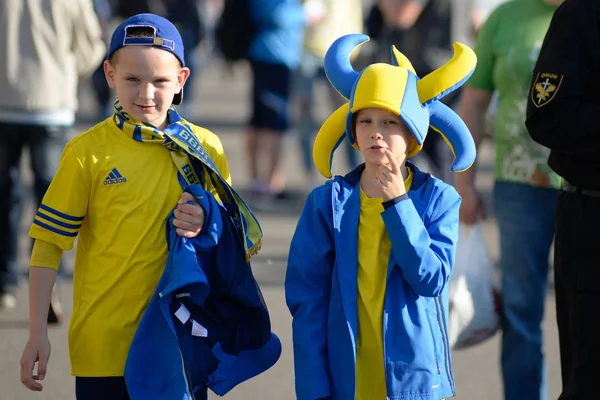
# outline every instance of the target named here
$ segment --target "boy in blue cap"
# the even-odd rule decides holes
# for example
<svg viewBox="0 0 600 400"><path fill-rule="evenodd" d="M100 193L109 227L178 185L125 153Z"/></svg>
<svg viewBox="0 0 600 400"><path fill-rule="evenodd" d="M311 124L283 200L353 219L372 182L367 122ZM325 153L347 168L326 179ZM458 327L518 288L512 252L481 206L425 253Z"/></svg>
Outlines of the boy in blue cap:
<svg viewBox="0 0 600 400"><path fill-rule="evenodd" d="M49 299L62 251L71 249L75 238L79 236L74 275L74 305L69 328L69 345L72 373L76 378L76 399L129 399L123 375L130 345L142 316L162 274L168 253L165 237L165 219L176 205L174 224L180 237L193 238L199 234L204 222L204 212L192 194L182 192L184 187L200 182L225 204L236 204L238 199L231 199L230 175L222 144L216 135L181 118L173 106L181 103L184 85L190 73L186 67L182 40L175 26L164 18L151 14L139 14L124 21L114 31L104 69L109 86L116 90L118 96L112 116L76 137L66 146L56 175L35 217L29 235L35 239L30 266L30 336L21 360L21 380L30 390L41 391L50 352L46 321ZM256 252L261 240L260 226L242 202L238 206L247 223L240 231L246 233L245 249L247 258ZM37 374L32 372L37 361Z"/></svg>

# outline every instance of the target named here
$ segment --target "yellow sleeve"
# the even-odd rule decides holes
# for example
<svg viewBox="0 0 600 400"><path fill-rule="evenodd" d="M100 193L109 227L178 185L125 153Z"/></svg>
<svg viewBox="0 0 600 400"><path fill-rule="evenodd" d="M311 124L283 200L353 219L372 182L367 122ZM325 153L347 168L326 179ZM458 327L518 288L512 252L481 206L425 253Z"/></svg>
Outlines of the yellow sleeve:
<svg viewBox="0 0 600 400"><path fill-rule="evenodd" d="M34 267L43 267L58 270L63 252L57 245L47 242L43 240L37 239L34 243L30 261L30 266Z"/></svg>
<svg viewBox="0 0 600 400"><path fill-rule="evenodd" d="M80 229L87 211L89 199L91 181L86 169L87 161L85 156L78 156L74 151L72 141L65 146L62 154L58 169L49 187L35 216L29 232L30 237L54 244L63 250L70 250L73 246L73 242Z"/></svg>
<svg viewBox="0 0 600 400"><path fill-rule="evenodd" d="M232 182L227 160L222 143L217 135L206 129L194 125L194 132L202 144L208 155L214 163L220 174L231 186Z"/></svg>
<svg viewBox="0 0 600 400"><path fill-rule="evenodd" d="M219 172L224 179L232 186L232 182L227 159L223 147L222 143L216 135L212 134L211 137L211 146L209 146L211 149L213 154L209 154L214 162Z"/></svg>

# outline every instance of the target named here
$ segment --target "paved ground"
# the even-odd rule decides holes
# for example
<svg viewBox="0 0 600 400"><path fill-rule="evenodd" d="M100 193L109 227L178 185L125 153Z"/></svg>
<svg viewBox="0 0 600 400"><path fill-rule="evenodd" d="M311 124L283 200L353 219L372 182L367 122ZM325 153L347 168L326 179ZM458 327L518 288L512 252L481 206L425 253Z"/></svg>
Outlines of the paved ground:
<svg viewBox="0 0 600 400"><path fill-rule="evenodd" d="M257 211L265 233L265 245L253 263L253 268L261 286L271 313L273 328L283 342L283 353L279 362L273 368L256 378L237 387L226 397L233 400L290 400L294 398L292 357L290 333L291 319L284 302L283 282L285 274L286 254L302 202L297 200L269 212ZM30 393L19 382L19 358L28 336L27 290L25 280L18 292L18 308L12 313L0 313L0 400L73 400L73 378L69 376L69 364L67 350L67 324L51 329L52 354L44 390L40 393ZM210 128L221 137L228 157L235 185L242 188L247 184L242 147L242 123L248 114L245 102L248 90L245 80L247 71L243 69L230 76L220 65L212 65L197 81L196 122ZM499 335L491 340L474 348L453 352L458 399L477 400L481 399L498 400L502 398L498 366ZM547 303L547 313L545 321L545 348L548 361L549 398L558 398L560 385L557 338L553 298L550 291ZM296 145L292 137L288 137L284 160L291 187L300 192L303 188ZM491 188L490 165L492 147L488 143L481 153L481 176L477 184L488 196ZM498 249L496 229L492 218L486 222L484 228L491 255L497 259ZM59 288L68 316L71 310L71 298L72 284L67 277ZM82 127L86 126L94 106L89 99L82 102ZM21 247L23 273L26 274L28 243L23 239ZM27 221L24 221L22 239L26 238ZM72 265L73 253L68 253L68 267ZM34 211L32 206L28 213L29 219ZM341 172L336 160L337 172Z"/></svg>

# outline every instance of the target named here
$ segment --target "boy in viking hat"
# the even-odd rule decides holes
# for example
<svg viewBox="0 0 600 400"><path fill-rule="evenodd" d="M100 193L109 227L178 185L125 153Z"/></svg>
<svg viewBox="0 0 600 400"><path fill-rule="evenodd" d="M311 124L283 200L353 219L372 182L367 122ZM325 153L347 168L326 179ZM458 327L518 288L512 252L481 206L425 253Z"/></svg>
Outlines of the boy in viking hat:
<svg viewBox="0 0 600 400"><path fill-rule="evenodd" d="M416 76L408 59L392 47L393 64L372 64L359 73L350 66L349 55L356 46L368 40L368 36L353 34L338 39L329 49L324 64L329 82L349 101L332 114L319 131L314 146L315 164L322 175L330 179L333 152L345 136L364 155L365 163L344 176L336 176L312 192L307 199L292 240L285 284L287 304L293 317L293 335L297 399L302 400L330 399L334 400L401 399L438 400L455 394L446 318L448 309L447 284L452 271L457 240L460 198L454 188L419 170L407 160L421 149L429 126L442 135L456 156L452 168L457 171L469 168L475 160L475 148L468 130L460 118L438 99L462 85L475 68L476 58L472 50L457 42L454 57L447 64L422 79Z"/></svg>
<svg viewBox="0 0 600 400"><path fill-rule="evenodd" d="M216 135L184 120L173 106L181 104L184 85L190 73L186 66L182 39L174 25L164 18L151 14L138 14L122 22L113 33L104 69L109 86L118 92L113 115L70 141L65 147L57 173L34 219L29 235L35 239L30 268L30 335L21 360L21 382L32 391L41 391L50 352L46 321L50 297L62 251L72 249L75 238L79 237L74 272L74 299L69 331L70 371L75 378L77 400L105 399L124 400L133 397L124 377L126 363L134 335L164 271L169 252L165 238L166 228L196 245L206 229L205 212L198 199L187 190L200 184L225 207L233 220L240 221L237 227L243 259L247 259L259 249L262 238L260 226L250 211L231 187L230 173L221 142ZM193 387L195 399L206 398L206 387ZM174 217L166 227L167 218L175 206ZM172 359L182 364L179 353ZM206 355L205 363L215 361ZM212 341L210 332L204 335ZM192 324L187 317L186 326Z"/></svg>

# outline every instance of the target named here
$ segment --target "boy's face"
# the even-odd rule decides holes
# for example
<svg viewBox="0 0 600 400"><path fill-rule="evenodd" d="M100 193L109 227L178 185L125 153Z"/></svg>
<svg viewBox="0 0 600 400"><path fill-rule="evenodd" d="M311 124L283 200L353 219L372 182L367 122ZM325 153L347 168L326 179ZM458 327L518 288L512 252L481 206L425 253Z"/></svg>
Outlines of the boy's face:
<svg viewBox="0 0 600 400"><path fill-rule="evenodd" d="M175 94L179 93L188 77L190 72L188 68L181 67L178 59L172 54L167 51L151 46L127 46L118 50L113 57L112 61L105 61L104 66L105 75L110 87L116 90L118 97L126 112L132 117L142 122L147 122L163 130L166 125L166 116Z"/></svg>
<svg viewBox="0 0 600 400"><path fill-rule="evenodd" d="M396 157L400 164L405 162L411 143L415 140L412 133L398 116L387 110L376 108L368 108L357 111L356 118L355 133L358 146L365 159L365 163L373 165L383 165L390 164L384 149L389 149Z"/></svg>

